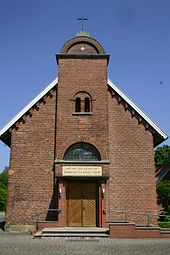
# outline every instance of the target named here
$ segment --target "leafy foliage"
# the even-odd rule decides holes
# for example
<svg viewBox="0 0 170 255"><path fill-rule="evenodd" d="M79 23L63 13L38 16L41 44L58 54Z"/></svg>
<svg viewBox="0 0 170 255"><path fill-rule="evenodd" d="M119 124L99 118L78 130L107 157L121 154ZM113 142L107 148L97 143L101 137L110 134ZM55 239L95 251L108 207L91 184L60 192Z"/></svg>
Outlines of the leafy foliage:
<svg viewBox="0 0 170 255"><path fill-rule="evenodd" d="M0 172L0 211L6 211L6 204L7 198L8 182L8 172L9 168L7 167L6 166L1 174Z"/></svg>
<svg viewBox="0 0 170 255"><path fill-rule="evenodd" d="M165 222L161 222L159 221L158 223L159 227L164 228L170 228L170 221Z"/></svg>
<svg viewBox="0 0 170 255"><path fill-rule="evenodd" d="M155 163L156 167L158 167L170 162L170 146L166 145L161 146L163 147L158 147L155 151L155 155L154 153L155 159Z"/></svg>
<svg viewBox="0 0 170 255"><path fill-rule="evenodd" d="M163 180L158 183L156 188L158 197L158 204L162 205L164 211L163 212L164 215L170 215L170 181L168 180ZM168 163L170 163L170 146L166 145L161 146L163 147L158 147L155 151L155 155L154 153L155 159L155 165L156 167L160 167ZM160 218L159 226L162 227L170 227L170 218L168 217L163 217L165 216L161 217Z"/></svg>
<svg viewBox="0 0 170 255"><path fill-rule="evenodd" d="M164 214L170 215L170 181L168 180L164 181L160 181L157 185L157 190L158 200L158 204L161 204L163 206L164 210Z"/></svg>

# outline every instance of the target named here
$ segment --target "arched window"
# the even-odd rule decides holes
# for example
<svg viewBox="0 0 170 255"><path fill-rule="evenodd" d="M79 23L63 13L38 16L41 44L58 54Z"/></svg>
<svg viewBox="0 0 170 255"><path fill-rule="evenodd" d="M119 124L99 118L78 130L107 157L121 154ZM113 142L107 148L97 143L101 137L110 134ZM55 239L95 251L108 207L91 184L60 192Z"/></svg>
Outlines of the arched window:
<svg viewBox="0 0 170 255"><path fill-rule="evenodd" d="M74 96L74 101L73 99L75 106L74 104L74 108L73 108L76 113L79 113L83 114L83 113L87 114L92 113L92 98L90 94L88 92L84 91L81 91L77 92Z"/></svg>
<svg viewBox="0 0 170 255"><path fill-rule="evenodd" d="M85 112L90 112L90 101L89 97L86 97L85 100Z"/></svg>
<svg viewBox="0 0 170 255"><path fill-rule="evenodd" d="M100 154L99 153L97 149L93 146L87 143L80 142L75 144L74 144L68 148L64 156L64 160L82 161L92 161L101 160Z"/></svg>
<svg viewBox="0 0 170 255"><path fill-rule="evenodd" d="M75 103L75 112L81 112L81 99L78 97L77 96Z"/></svg>

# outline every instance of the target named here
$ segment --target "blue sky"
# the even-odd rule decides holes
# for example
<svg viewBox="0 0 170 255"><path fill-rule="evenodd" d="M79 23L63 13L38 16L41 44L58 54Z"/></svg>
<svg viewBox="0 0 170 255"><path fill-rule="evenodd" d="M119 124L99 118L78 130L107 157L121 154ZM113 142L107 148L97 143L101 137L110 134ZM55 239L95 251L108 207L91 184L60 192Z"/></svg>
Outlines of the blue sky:
<svg viewBox="0 0 170 255"><path fill-rule="evenodd" d="M12 118L57 76L57 66L55 56L60 50L63 44L81 30L81 23L75 20L83 14L89 20L85 22L85 30L89 31L91 36L98 40L103 46L106 52L111 55L108 67L108 77L129 97L165 132L170 136L170 31L169 27L170 21L170 0L107 0L103 1L75 0L0 0L0 115L0 129ZM2 171L5 165L9 165L9 148L0 141L0 171ZM170 145L170 138L164 143Z"/></svg>

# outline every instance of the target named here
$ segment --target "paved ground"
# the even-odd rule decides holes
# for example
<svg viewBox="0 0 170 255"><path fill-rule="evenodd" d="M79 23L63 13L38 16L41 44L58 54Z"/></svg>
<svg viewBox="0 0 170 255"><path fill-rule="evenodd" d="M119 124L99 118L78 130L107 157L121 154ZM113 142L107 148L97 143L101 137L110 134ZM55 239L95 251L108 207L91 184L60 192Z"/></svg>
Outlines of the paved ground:
<svg viewBox="0 0 170 255"><path fill-rule="evenodd" d="M40 255L67 254L87 254L89 255L94 254L98 255L102 254L127 255L166 255L170 254L170 239L111 239L107 238L101 239L93 239L95 240L87 239L84 240L80 239L57 239L53 238L43 239L33 239L32 236L24 234L13 234L5 233L0 230L0 255Z"/></svg>

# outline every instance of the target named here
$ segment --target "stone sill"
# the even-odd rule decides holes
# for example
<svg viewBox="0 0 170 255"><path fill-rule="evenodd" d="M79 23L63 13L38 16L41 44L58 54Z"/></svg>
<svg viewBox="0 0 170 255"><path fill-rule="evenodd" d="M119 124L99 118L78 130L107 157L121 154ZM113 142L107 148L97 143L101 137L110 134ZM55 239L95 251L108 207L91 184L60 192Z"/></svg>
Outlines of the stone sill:
<svg viewBox="0 0 170 255"><path fill-rule="evenodd" d="M82 165L80 164L85 164L89 165L94 164L100 165L101 164L108 164L111 162L108 160L92 161L81 161L67 160L55 160L54 163L61 164L78 164Z"/></svg>
<svg viewBox="0 0 170 255"><path fill-rule="evenodd" d="M109 176L70 176L56 175L55 178L58 179L67 179L65 180L72 179L79 179L77 180L83 179L81 180L86 179L97 179L97 180L101 179L108 180L109 178Z"/></svg>
<svg viewBox="0 0 170 255"><path fill-rule="evenodd" d="M73 112L72 115L92 115L94 113L90 112Z"/></svg>

